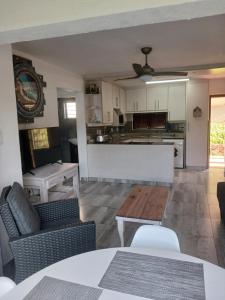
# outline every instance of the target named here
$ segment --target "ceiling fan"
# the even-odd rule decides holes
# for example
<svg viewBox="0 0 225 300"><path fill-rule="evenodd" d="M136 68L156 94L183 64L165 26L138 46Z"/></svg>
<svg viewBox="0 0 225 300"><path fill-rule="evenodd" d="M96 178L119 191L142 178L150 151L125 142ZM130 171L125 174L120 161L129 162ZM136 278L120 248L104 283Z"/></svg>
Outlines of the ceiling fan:
<svg viewBox="0 0 225 300"><path fill-rule="evenodd" d="M151 80L153 78L151 77L164 76L187 76L188 73L186 72L182 72L166 71L158 72L153 69L148 63L148 56L152 50L152 48L150 47L143 47L142 49L141 47L141 51L145 56L145 64L144 66L140 66L142 65L136 63L132 64L134 70L136 74L136 76L132 77L116 79L115 81L121 80L136 79L138 78L146 82Z"/></svg>

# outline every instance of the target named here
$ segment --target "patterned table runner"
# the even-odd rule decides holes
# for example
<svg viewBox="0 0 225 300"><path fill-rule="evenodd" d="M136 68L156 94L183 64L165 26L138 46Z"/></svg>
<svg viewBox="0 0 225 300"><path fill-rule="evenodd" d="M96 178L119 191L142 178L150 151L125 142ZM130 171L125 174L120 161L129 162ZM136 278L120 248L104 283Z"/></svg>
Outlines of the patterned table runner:
<svg viewBox="0 0 225 300"><path fill-rule="evenodd" d="M25 300L98 300L102 292L100 289L86 286L66 281L61 280L46 276L34 287L24 299Z"/></svg>
<svg viewBox="0 0 225 300"><path fill-rule="evenodd" d="M114 257L102 279L99 284L99 287L120 292L157 300L205 300L205 294L204 277L203 264L158 257L133 253L118 251Z"/></svg>

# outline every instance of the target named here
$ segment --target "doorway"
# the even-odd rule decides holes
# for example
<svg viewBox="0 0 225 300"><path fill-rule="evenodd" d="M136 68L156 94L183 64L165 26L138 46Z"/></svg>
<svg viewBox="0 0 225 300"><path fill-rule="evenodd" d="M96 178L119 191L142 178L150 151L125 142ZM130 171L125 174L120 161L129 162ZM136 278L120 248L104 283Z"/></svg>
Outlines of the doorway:
<svg viewBox="0 0 225 300"><path fill-rule="evenodd" d="M225 164L224 163L224 157L225 151L224 153L225 133L225 95L218 95L216 96L211 96L210 99L210 110L209 143L209 167L218 168L224 168Z"/></svg>
<svg viewBox="0 0 225 300"><path fill-rule="evenodd" d="M77 139L76 116L76 101L75 97L69 97L67 98L58 98L58 112L59 120L60 136L61 152L62 158L62 162L73 163L78 163L78 154Z"/></svg>

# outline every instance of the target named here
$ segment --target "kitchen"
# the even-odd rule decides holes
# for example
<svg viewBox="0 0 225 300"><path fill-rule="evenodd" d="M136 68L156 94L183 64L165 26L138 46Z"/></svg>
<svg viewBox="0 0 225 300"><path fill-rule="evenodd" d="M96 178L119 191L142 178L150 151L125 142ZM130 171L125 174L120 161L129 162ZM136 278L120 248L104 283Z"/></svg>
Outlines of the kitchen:
<svg viewBox="0 0 225 300"><path fill-rule="evenodd" d="M162 184L169 185L173 183L174 171L174 167L179 168L185 168L185 143L186 111L186 83L187 79L182 79L181 83L176 81L146 85L140 82L138 86L125 87L111 82L101 81L90 81L86 82L86 93L85 97L86 111L87 135L88 179L90 180L132 182L150 182L156 184Z"/></svg>

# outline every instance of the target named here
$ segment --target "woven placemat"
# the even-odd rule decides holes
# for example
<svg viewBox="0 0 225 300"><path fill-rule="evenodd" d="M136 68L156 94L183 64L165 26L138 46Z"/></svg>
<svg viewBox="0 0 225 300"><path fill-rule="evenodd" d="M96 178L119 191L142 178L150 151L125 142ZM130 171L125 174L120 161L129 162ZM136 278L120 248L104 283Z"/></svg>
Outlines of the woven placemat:
<svg viewBox="0 0 225 300"><path fill-rule="evenodd" d="M205 300L205 294L204 277L203 264L196 263L152 256L133 253L118 251L114 257L102 279L99 284L99 287L120 292L157 300Z"/></svg>
<svg viewBox="0 0 225 300"><path fill-rule="evenodd" d="M91 287L78 284L49 277L46 276L32 289L24 299L25 300L95 300L99 299L100 295L101 295L102 291L101 289Z"/></svg>

